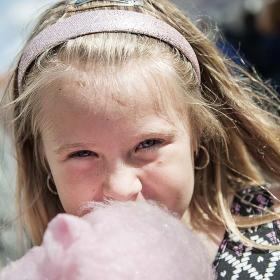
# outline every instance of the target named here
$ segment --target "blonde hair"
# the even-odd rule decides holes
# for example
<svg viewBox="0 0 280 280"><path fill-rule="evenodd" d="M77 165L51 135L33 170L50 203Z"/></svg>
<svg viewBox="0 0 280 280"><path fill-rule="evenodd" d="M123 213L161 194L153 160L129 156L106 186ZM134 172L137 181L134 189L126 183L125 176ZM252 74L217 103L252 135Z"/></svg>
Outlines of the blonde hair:
<svg viewBox="0 0 280 280"><path fill-rule="evenodd" d="M276 213L270 212L260 218L234 217L230 211L230 197L239 190L248 186L280 179L280 165L279 118L275 112L279 109L279 103L274 92L259 79L251 75L220 54L214 43L202 32L177 8L167 0L146 0L143 7L111 7L109 8L126 9L149 14L165 21L179 31L193 47L201 67L201 86L198 82L191 64L177 50L158 40L140 35L119 33L93 34L70 40L42 54L33 65L24 79L23 92L19 96L16 84L16 70L8 88L12 98L10 105L14 111L14 134L18 161L17 180L17 200L21 216L34 244L40 244L48 222L58 213L64 211L60 201L47 190L46 179L49 172L49 167L44 155L40 133L40 122L39 115L41 107L38 90L57 77L51 74L78 68L85 71L89 63L119 67L133 59L137 61L153 59L170 66L174 69L180 90L173 93L181 114L187 111L196 139L194 147L202 145L207 148L211 160L206 168L195 171L195 189L190 206L191 220L193 227L201 230L205 229L205 225L223 225L230 231L236 234L244 244L262 249L272 248L280 250L280 246L266 246L255 243L242 235L238 228L259 224L279 218ZM42 15L29 40L46 27L73 13L65 10L65 1L60 1ZM94 9L94 3L84 4L83 9ZM196 165L202 165L200 157L196 159Z"/></svg>

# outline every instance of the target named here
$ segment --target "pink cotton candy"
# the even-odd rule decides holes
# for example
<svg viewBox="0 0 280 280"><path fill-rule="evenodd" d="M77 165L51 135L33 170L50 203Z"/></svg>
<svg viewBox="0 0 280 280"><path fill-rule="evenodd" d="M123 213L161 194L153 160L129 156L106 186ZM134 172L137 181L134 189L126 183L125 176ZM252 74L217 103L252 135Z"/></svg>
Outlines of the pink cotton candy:
<svg viewBox="0 0 280 280"><path fill-rule="evenodd" d="M207 280L214 279L214 274L209 261L203 248L197 239L180 220L163 207L152 201L130 201L126 202L112 201L108 203L94 203L90 205L92 211L81 218L66 214L59 214L50 222L44 236L42 246L32 248L26 255L19 260L8 265L0 274L1 280L107 280L196 280L200 279Z"/></svg>

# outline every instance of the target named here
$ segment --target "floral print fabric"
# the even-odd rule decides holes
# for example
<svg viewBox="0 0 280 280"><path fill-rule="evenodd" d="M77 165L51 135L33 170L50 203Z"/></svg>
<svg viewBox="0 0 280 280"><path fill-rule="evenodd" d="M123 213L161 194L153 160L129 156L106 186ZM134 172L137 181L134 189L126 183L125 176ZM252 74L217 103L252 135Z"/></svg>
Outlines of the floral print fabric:
<svg viewBox="0 0 280 280"><path fill-rule="evenodd" d="M280 280L280 251L274 251L253 249L242 244L234 234L226 232L213 264L216 272L216 280L252 279L261 280ZM273 205L272 197L266 189L261 187L252 187L238 192L233 201L231 212L236 215L247 216L262 215L266 209L272 209ZM280 244L280 220L269 222L269 223L241 230L244 235L254 241L261 244ZM256 207L252 206L251 204L258 206Z"/></svg>

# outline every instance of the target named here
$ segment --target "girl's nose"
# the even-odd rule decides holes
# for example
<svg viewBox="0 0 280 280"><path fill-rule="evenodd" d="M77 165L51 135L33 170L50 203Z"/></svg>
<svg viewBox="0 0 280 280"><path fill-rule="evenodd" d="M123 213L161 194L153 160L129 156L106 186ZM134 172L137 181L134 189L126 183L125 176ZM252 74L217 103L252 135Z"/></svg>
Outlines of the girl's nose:
<svg viewBox="0 0 280 280"><path fill-rule="evenodd" d="M142 190L142 184L136 173L135 169L124 166L116 169L108 175L104 183L103 188L103 193L104 197L109 198L120 201L136 200L137 196Z"/></svg>

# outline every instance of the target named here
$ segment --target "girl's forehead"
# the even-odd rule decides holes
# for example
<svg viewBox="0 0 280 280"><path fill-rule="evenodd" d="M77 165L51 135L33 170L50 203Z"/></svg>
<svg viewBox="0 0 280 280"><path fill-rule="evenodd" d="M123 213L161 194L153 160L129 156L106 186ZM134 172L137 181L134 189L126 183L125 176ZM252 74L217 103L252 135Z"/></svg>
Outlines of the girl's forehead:
<svg viewBox="0 0 280 280"><path fill-rule="evenodd" d="M103 69L100 71L69 71L58 76L48 87L44 89L42 95L44 99L43 104L49 103L48 110L52 110L53 106L58 106L62 104L78 111L81 110L95 114L104 113L108 112L120 117L129 114L133 114L137 117L149 114L156 114L170 120L175 117L177 118L173 102L174 102L175 91L179 90L174 77L165 73L148 71L144 73L135 69L123 71L117 71L113 69Z"/></svg>

